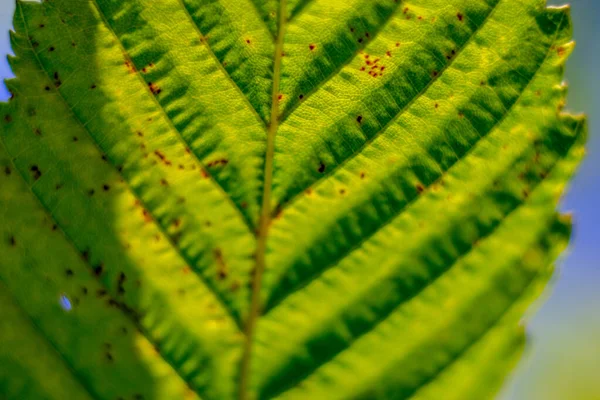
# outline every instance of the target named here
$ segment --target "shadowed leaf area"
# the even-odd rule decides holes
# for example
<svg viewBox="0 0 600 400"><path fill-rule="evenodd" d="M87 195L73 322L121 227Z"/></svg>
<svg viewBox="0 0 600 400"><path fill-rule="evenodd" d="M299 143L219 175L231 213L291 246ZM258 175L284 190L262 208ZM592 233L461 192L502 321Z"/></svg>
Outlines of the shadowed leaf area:
<svg viewBox="0 0 600 400"><path fill-rule="evenodd" d="M555 211L562 192L584 154L586 119L561 113L567 89L562 83L564 63L573 48L568 8L547 8L543 0L48 0L41 3L17 2L10 64L17 77L6 84L14 97L0 107L0 395L8 399L204 400L321 399L483 399L493 397L522 352L526 336L519 321L551 277L554 261L568 243L571 220Z"/></svg>

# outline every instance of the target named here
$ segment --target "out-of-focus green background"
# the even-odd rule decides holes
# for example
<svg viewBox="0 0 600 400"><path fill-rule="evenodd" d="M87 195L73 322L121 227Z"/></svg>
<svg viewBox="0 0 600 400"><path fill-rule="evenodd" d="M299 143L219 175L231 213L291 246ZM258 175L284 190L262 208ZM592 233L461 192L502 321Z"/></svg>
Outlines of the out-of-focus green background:
<svg viewBox="0 0 600 400"><path fill-rule="evenodd" d="M587 113L590 118L590 139L588 147L588 157L580 171L562 205L563 210L573 212L576 225L571 249L563 258L552 288L548 290L545 303L531 312L527 325L531 339L527 355L506 385L499 397L503 400L600 400L600 180L600 0L571 0L577 47L568 64L566 79L571 86L567 109ZM11 73L3 55L10 53L9 38L8 34L14 10L14 0L0 0L0 78L9 78ZM9 97L4 86L0 84L0 101ZM565 2L560 0L550 0L549 4L559 5Z"/></svg>

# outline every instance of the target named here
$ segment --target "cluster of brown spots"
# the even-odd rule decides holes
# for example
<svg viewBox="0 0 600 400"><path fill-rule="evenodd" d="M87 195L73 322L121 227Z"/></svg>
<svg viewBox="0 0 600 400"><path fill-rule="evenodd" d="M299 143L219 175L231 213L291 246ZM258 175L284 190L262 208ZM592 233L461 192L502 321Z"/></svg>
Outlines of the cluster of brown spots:
<svg viewBox="0 0 600 400"><path fill-rule="evenodd" d="M456 50L452 49L450 53L446 55L446 59L448 60L452 60L452 59L456 54Z"/></svg>
<svg viewBox="0 0 600 400"><path fill-rule="evenodd" d="M364 54L364 59L365 65L360 68L361 71L365 71L371 76L375 78L378 77L383 76L384 71L386 67L379 64L381 58L373 58L368 54Z"/></svg>
<svg viewBox="0 0 600 400"><path fill-rule="evenodd" d="M41 177L42 173L38 166L36 165L34 165L30 167L30 170L32 174L34 180L38 180Z"/></svg>
<svg viewBox="0 0 600 400"><path fill-rule="evenodd" d="M225 166L228 164L228 160L226 159L218 159L220 160L215 160L208 163L207 166L209 168L221 165L221 166Z"/></svg>
<svg viewBox="0 0 600 400"><path fill-rule="evenodd" d="M416 189L418 193L418 194L422 194L425 190L425 188L421 183L417 183L416 185Z"/></svg>
<svg viewBox="0 0 600 400"><path fill-rule="evenodd" d="M365 32L364 34L364 38L363 36L359 36L357 39L357 42L360 44L362 44L365 40L370 38L370 34L369 32ZM350 27L350 32L354 34L357 31L352 27Z"/></svg>
<svg viewBox="0 0 600 400"><path fill-rule="evenodd" d="M151 92L155 95L157 95L161 93L162 91L162 89L158 86L155 84L149 81L148 86Z"/></svg>
<svg viewBox="0 0 600 400"><path fill-rule="evenodd" d="M137 71L136 67L135 66L132 61L131 61L127 59L125 62L125 65L130 73L136 73Z"/></svg>
<svg viewBox="0 0 600 400"><path fill-rule="evenodd" d="M565 55L566 51L566 50L563 46L559 46L557 49L557 53L559 57L563 57Z"/></svg>
<svg viewBox="0 0 600 400"><path fill-rule="evenodd" d="M407 20L409 20L413 17L412 16L410 12L410 8L409 7L405 7L403 10L403 14Z"/></svg>
<svg viewBox="0 0 600 400"><path fill-rule="evenodd" d="M228 274L227 268L221 249L217 248L213 250L213 254L217 263L217 277L221 280L227 278Z"/></svg>
<svg viewBox="0 0 600 400"><path fill-rule="evenodd" d="M123 295L125 292L124 285L126 278L126 274L125 276L124 272L121 272L118 277L117 283L118 293L119 295Z"/></svg>
<svg viewBox="0 0 600 400"><path fill-rule="evenodd" d="M321 161L319 165L318 172L320 173L324 173L326 169L326 165Z"/></svg>
<svg viewBox="0 0 600 400"><path fill-rule="evenodd" d="M172 162L166 158L166 156L159 150L155 150L154 153L165 165L170 166L172 165Z"/></svg>
<svg viewBox="0 0 600 400"><path fill-rule="evenodd" d="M53 76L54 78L54 84L56 88L59 88L62 84L61 80L59 76L58 72L55 72Z"/></svg>
<svg viewBox="0 0 600 400"><path fill-rule="evenodd" d="M149 69L150 69L154 67L154 64L153 63L149 63L146 67L143 67L141 71L144 73L147 73Z"/></svg>

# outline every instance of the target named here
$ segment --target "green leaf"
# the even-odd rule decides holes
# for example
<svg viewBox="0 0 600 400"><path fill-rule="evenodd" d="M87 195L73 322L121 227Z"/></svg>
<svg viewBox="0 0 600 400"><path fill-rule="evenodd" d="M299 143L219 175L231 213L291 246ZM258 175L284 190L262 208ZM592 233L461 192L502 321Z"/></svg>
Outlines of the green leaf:
<svg viewBox="0 0 600 400"><path fill-rule="evenodd" d="M586 119L561 113L567 89L561 83L565 59L573 48L568 8L547 8L542 0L211 0L46 0L42 4L18 1L14 22L12 67L17 78L6 82L14 97L0 108L0 395L9 399L472 399L492 398L519 357L526 339L520 320L551 277L554 262L569 241L570 220L556 212L558 200L584 153Z"/></svg>

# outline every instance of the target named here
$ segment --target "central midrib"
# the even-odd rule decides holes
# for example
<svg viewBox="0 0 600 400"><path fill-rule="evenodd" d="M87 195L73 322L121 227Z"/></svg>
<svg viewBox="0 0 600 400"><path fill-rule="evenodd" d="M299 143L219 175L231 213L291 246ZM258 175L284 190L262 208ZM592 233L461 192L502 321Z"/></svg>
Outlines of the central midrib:
<svg viewBox="0 0 600 400"><path fill-rule="evenodd" d="M267 237L271 219L271 200L275 138L279 125L279 96L281 61L283 54L283 47L286 19L286 0L280 0L279 8L278 25L274 58L273 77L270 120L267 131L267 146L265 155L264 178L263 194L257 239L257 247L255 259L255 267L252 279L251 304L245 327L245 342L241 364L239 390L239 400L247 400L250 380L252 348L256 321L261 313L260 297L262 278L266 263L265 258Z"/></svg>

